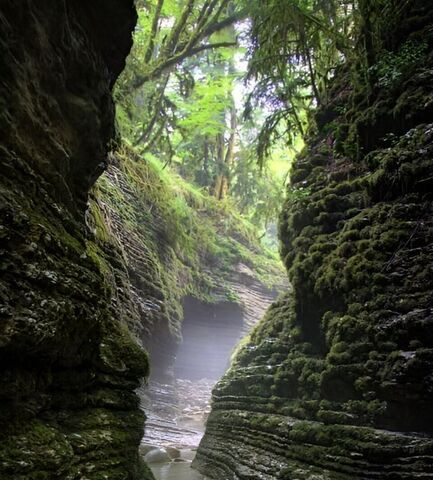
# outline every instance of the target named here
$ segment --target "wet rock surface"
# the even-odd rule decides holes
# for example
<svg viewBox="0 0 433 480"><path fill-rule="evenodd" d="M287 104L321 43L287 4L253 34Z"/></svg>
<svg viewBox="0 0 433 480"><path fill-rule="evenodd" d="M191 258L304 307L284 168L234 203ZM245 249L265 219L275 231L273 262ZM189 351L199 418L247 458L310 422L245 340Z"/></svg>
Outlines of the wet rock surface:
<svg viewBox="0 0 433 480"><path fill-rule="evenodd" d="M231 368L213 390L212 410L194 465L213 479L259 480L374 480L429 480L433 478L433 420L430 407L433 401L432 285L429 280L433 263L432 182L433 159L432 92L433 66L432 4L415 0L404 7L391 35L386 19L378 18L378 32L388 32L379 42L379 49L390 49L396 55L408 32L428 43L421 60L412 66L410 74L400 77L391 88L380 88L380 78L371 88L359 86L344 69L334 80L329 103L319 111L319 132L311 136L308 147L295 162L292 172L292 190L302 194L288 196L280 221L283 258L293 287L272 306L236 357Z"/></svg>
<svg viewBox="0 0 433 480"><path fill-rule="evenodd" d="M114 110L111 91L131 46L136 17L133 1L115 0L106 2L6 0L0 3L0 105L0 257L0 478L20 480L41 479L137 479L150 478L137 453L144 421L135 390L148 371L147 356L128 328L123 309L112 302L117 285L126 280L119 250L108 242L103 252L88 224L89 214L85 213L90 189L107 164L109 145L114 136ZM109 258L117 268L108 266Z"/></svg>

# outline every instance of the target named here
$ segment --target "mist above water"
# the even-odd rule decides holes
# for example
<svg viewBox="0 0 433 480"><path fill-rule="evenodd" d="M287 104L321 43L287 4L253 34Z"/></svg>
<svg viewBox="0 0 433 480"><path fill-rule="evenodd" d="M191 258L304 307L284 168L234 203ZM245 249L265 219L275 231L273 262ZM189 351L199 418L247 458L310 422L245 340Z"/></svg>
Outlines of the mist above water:
<svg viewBox="0 0 433 480"><path fill-rule="evenodd" d="M187 298L184 303L184 318L182 331L183 341L179 347L171 376L167 371L161 378L152 378L146 391L142 392L143 407L147 414L146 431L142 442L143 450L147 452L149 448L157 448L162 452L173 454L173 448L178 458L167 458L165 462L149 464L157 480L201 480L205 478L191 468L191 461L204 433L206 420L209 414L212 388L221 377L229 366L232 352L242 335L244 326L244 315L239 305L228 302L216 304L206 304L192 298Z"/></svg>
<svg viewBox="0 0 433 480"><path fill-rule="evenodd" d="M184 303L183 341L178 351L174 368L174 373L176 378L192 380L199 380L203 378L216 381L221 378L229 366L232 352L242 335L243 325L243 313L241 307L237 304L233 303L205 304L193 298L187 298Z"/></svg>

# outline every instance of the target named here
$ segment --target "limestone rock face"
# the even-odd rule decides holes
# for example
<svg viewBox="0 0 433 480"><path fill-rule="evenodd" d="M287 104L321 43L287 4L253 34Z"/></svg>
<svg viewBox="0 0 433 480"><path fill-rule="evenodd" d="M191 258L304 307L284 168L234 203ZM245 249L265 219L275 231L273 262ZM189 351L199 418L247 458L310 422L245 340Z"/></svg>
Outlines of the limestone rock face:
<svg viewBox="0 0 433 480"><path fill-rule="evenodd" d="M286 202L280 224L283 257L293 288L273 305L246 345L241 349L230 370L214 390L213 407L195 465L212 479L332 479L433 479L433 420L431 408L433 400L433 295L431 280L433 261L432 185L433 157L433 106L432 5L425 2L412 2L401 9L394 25L390 18L382 18L382 55L370 69L370 90L358 91L345 67L336 77L329 103L318 114L319 131L294 166L292 177L293 193ZM409 48L416 52L411 58L405 55ZM395 58L384 66L381 58Z"/></svg>
<svg viewBox="0 0 433 480"><path fill-rule="evenodd" d="M141 479L148 475L140 464L137 452L144 421L134 390L147 372L147 359L123 320L121 309L112 304L113 293L122 274L121 267L117 278L105 260L120 258L116 249L102 253L86 223L85 213L88 191L105 167L110 142L114 134L114 119L111 89L123 66L131 45L131 33L137 19L132 0L62 1L5 0L0 3L0 169L0 258L0 478L35 479Z"/></svg>

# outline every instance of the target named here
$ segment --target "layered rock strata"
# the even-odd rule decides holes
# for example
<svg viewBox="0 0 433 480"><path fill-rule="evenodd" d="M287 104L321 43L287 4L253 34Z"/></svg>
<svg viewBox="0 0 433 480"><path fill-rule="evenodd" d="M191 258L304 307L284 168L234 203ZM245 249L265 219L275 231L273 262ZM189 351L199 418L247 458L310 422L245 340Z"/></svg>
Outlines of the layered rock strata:
<svg viewBox="0 0 433 480"><path fill-rule="evenodd" d="M188 342L194 342L195 327L187 328L194 315L196 325L208 333L214 328L214 344L226 337L227 348L219 371L222 375L234 344L252 328L275 297L277 288L284 284L284 273L280 263L259 249L256 239L250 237L244 232L235 232L232 226L223 231L218 223L229 224L234 221L213 199L200 193L197 198L188 198L188 192L182 190L182 179L170 173L172 183L165 181L157 167L130 148L125 147L113 156L107 172L103 175L92 193L91 226L98 238L100 248L105 251L114 241L123 257L122 264L127 271L128 281L117 288L117 302L128 310L128 326L139 336L150 355L153 378L164 382L173 379L173 367L182 337ZM188 305L195 303L196 315L190 314ZM253 268L254 262L259 263L263 270L259 273Z"/></svg>
<svg viewBox="0 0 433 480"><path fill-rule="evenodd" d="M337 74L328 104L317 113L318 132L293 167L291 189L279 224L283 258L294 288L273 305L246 345L239 352L231 368L214 390L212 410L195 464L207 476L217 479L367 479L433 479L433 422L431 407L433 400L433 298L431 280L433 261L433 181L433 99L431 89L433 78L433 10L430 4L414 1L394 10L378 11L375 20L382 36L371 49L368 86L354 83L359 66L344 67Z"/></svg>
<svg viewBox="0 0 433 480"><path fill-rule="evenodd" d="M144 479L149 475L138 459L138 445L143 432L144 417L134 390L148 370L146 355L128 328L122 305L113 303L119 282L128 282L119 251L114 244L102 251L86 220L86 208L89 190L106 166L109 147L114 135L114 112L111 90L132 44L131 33L137 20L133 2L128 0L91 1L4 1L0 4L0 105L0 161L1 165L0 194L1 225L0 230L1 267L0 292L1 312L0 335L0 478L17 480L44 479Z"/></svg>

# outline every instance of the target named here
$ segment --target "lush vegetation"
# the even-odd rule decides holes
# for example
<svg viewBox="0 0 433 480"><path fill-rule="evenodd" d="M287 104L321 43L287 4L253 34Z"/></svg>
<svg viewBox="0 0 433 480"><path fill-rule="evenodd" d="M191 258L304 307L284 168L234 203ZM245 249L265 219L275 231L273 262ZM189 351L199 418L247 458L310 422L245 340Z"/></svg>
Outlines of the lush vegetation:
<svg viewBox="0 0 433 480"><path fill-rule="evenodd" d="M264 234L269 246L276 246L275 221L283 199L284 189L294 150L282 142L276 143L265 166L259 166L257 160L257 142L261 127L268 113L265 108L258 108L245 119L243 113L250 87L244 83L248 65L247 60L249 46L246 36L249 25L249 8L241 2L219 1L160 1L138 3L139 20L135 35L134 47L123 75L118 83L116 93L118 121L122 136L147 162L157 158L167 169L178 174L197 189L238 210L243 218L253 223L260 235ZM302 144L301 138L292 146L299 148Z"/></svg>
<svg viewBox="0 0 433 480"><path fill-rule="evenodd" d="M400 73L401 66L418 46L410 46L402 52L403 60L393 59L383 43L378 42L380 32L391 27L397 12L391 11L385 1L317 0L153 0L148 2L138 1L139 19L135 34L134 47L115 93L121 134L144 159L154 157L177 172L187 181L221 201L228 197L234 206L275 246L275 222L285 192L292 159L302 148L304 139L316 130L314 111L329 102L330 82L348 58L354 67L350 73L352 84L359 85L366 95L378 83L393 82ZM337 135L330 131L329 144L333 146ZM388 26L380 22L385 10Z"/></svg>

